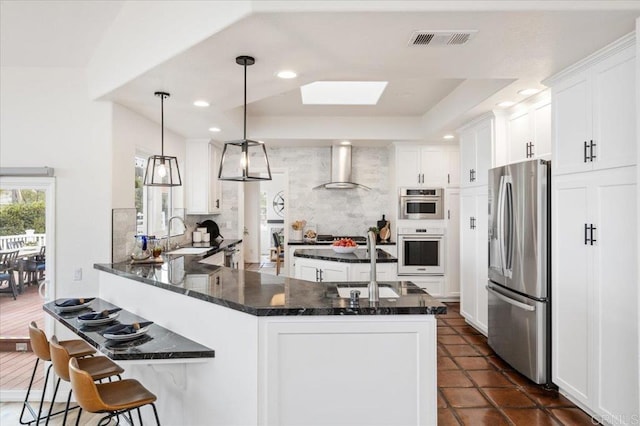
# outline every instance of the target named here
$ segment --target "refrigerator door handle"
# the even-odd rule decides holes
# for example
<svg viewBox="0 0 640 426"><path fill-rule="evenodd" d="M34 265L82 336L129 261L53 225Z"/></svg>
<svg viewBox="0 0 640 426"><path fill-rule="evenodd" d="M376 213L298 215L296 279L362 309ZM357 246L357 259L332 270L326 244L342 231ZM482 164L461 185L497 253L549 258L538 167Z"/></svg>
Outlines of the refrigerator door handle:
<svg viewBox="0 0 640 426"><path fill-rule="evenodd" d="M500 268L503 275L504 275L504 265L503 232L503 188L504 176L501 175L498 188L498 199L496 215L497 226L496 227L499 257L500 259Z"/></svg>
<svg viewBox="0 0 640 426"><path fill-rule="evenodd" d="M504 203L506 207L505 212L507 215L506 219L507 223L506 255L505 257L506 262L504 266L507 275L510 279L512 277L513 263L514 235L513 189L513 184L511 176L505 176L505 199Z"/></svg>
<svg viewBox="0 0 640 426"><path fill-rule="evenodd" d="M489 292L501 300L514 306L519 308L530 312L534 312L536 308L535 306L531 306L521 302L515 300L508 297L488 286L486 286L487 291Z"/></svg>

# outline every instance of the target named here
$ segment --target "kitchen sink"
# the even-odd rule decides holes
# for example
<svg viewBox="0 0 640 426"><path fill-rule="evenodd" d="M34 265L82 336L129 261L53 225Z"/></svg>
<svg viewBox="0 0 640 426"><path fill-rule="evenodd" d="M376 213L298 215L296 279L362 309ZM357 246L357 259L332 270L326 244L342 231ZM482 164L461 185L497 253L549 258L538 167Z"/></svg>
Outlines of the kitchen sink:
<svg viewBox="0 0 640 426"><path fill-rule="evenodd" d="M180 255L178 254L189 255L198 255L203 254L207 252L212 249L209 247L183 247L185 248L181 248L171 251L167 252L167 254Z"/></svg>
<svg viewBox="0 0 640 426"><path fill-rule="evenodd" d="M368 299L369 296L367 287L337 287L338 293L339 298L350 298L350 293L352 290L356 290L360 291L360 299ZM392 288L388 287L379 286L379 298L395 298L400 297Z"/></svg>

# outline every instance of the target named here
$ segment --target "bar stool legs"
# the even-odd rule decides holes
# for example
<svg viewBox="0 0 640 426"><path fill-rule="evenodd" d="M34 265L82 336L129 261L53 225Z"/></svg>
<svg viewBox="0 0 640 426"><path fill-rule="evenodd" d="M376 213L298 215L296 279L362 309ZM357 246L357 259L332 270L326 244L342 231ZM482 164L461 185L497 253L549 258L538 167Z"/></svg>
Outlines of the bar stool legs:
<svg viewBox="0 0 640 426"><path fill-rule="evenodd" d="M40 359L36 358L35 364L33 370L29 385L27 391L23 404L19 421L21 425L28 425L35 422L36 424L40 422L41 418L42 410L44 403L45 390L48 382L52 365L49 365L46 372L44 385L42 395L39 404L38 411L37 415L28 400L33 384L37 369ZM26 422L24 419L25 409L29 411L34 420Z"/></svg>

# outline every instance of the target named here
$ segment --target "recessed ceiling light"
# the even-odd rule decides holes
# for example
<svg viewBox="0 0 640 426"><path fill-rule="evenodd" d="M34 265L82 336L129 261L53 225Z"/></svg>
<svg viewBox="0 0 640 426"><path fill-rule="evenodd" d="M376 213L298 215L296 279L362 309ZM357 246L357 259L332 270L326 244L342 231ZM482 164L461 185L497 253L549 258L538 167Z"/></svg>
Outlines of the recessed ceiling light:
<svg viewBox="0 0 640 426"><path fill-rule="evenodd" d="M212 132L220 132L221 130L220 128L216 127L210 127L208 130Z"/></svg>
<svg viewBox="0 0 640 426"><path fill-rule="evenodd" d="M193 102L193 105L199 107L208 107L210 106L209 102L208 102L204 100L197 100Z"/></svg>
<svg viewBox="0 0 640 426"><path fill-rule="evenodd" d="M497 104L498 107L507 108L512 106L515 105L515 102L511 101L504 101Z"/></svg>
<svg viewBox="0 0 640 426"><path fill-rule="evenodd" d="M341 140L340 145L351 145L351 142L349 141L342 141Z"/></svg>
<svg viewBox="0 0 640 426"><path fill-rule="evenodd" d="M388 82L384 81L317 81L300 87L303 104L312 105L376 105Z"/></svg>
<svg viewBox="0 0 640 426"><path fill-rule="evenodd" d="M454 139L455 137L455 136L451 134L447 134L443 136L443 139L450 140L450 139Z"/></svg>
<svg viewBox="0 0 640 426"><path fill-rule="evenodd" d="M524 96L528 96L536 94L540 92L540 90L538 89L532 88L528 88L518 91L517 93Z"/></svg>
<svg viewBox="0 0 640 426"><path fill-rule="evenodd" d="M289 70L283 70L276 73L277 77L284 79L292 79L296 77L297 77L297 73L293 71Z"/></svg>

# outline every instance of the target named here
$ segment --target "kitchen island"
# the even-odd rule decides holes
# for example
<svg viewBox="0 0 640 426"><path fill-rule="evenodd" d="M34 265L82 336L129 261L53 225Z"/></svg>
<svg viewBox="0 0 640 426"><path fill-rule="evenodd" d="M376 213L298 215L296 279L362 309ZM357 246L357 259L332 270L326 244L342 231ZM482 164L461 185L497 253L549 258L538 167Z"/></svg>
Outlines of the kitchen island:
<svg viewBox="0 0 640 426"><path fill-rule="evenodd" d="M158 396L158 406L163 424L221 425L435 425L437 421L436 366L436 314L445 313L447 308L410 282L381 283L398 295L373 304L362 298L358 307L350 306L349 299L338 297L338 286L363 286L367 283L318 283L204 264L197 256L168 256L164 265L97 264L100 280L99 297L198 343L215 349L215 357L200 363L148 364L140 363L125 367L132 376L138 378Z"/></svg>

